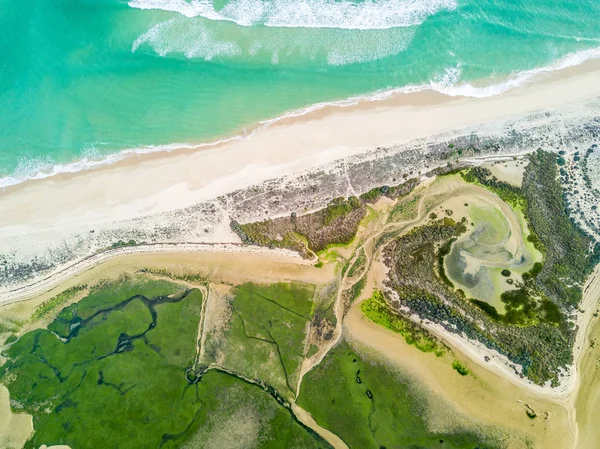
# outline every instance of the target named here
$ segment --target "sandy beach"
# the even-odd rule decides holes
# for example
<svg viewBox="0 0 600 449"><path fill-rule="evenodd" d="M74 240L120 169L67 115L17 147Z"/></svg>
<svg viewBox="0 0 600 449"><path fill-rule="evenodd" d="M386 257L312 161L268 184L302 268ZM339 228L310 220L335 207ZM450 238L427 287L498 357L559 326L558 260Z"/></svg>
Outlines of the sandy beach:
<svg viewBox="0 0 600 449"><path fill-rule="evenodd" d="M590 61L582 65L539 76L538 80L496 96L484 98L452 97L429 91L395 95L381 102L367 102L344 108L331 106L302 116L281 120L243 140L234 140L208 147L132 157L112 166L39 180L35 180L4 189L0 197L0 250L4 239L51 228L56 229L124 219L182 208L240 189L246 188L265 180L324 165L339 159L424 137L486 122L492 122L533 112L577 103L600 95L600 61Z"/></svg>
<svg viewBox="0 0 600 449"><path fill-rule="evenodd" d="M16 273L5 270L4 280L0 279L0 298L14 300L20 295L15 290L63 272L73 265L92 259L121 241L153 244L238 244L240 239L229 229L232 218L252 221L288 214L302 204L305 211L324 206L332 197L356 195L373 187L430 168L422 152L433 142L443 149L451 139L464 139L477 133L481 141L520 132L529 146L510 145L496 156L505 157L532 151L545 141L558 142L578 138L573 127L597 116L600 93L600 61L589 61L579 66L540 75L537 80L496 96L483 98L453 97L430 91L394 95L383 101L367 101L349 107L327 106L313 112L276 121L266 127L258 128L245 139L234 139L212 146L132 157L112 166L28 182L7 188L0 193L0 254ZM326 173L331 184L320 187L326 194L298 193L309 189L313 192ZM281 195L295 190L299 204L287 204ZM381 173L371 166L371 173L362 174L378 159ZM394 163L381 162L384 158L396 158ZM530 136L537 136L539 143L532 143ZM23 270L32 272L21 279Z"/></svg>

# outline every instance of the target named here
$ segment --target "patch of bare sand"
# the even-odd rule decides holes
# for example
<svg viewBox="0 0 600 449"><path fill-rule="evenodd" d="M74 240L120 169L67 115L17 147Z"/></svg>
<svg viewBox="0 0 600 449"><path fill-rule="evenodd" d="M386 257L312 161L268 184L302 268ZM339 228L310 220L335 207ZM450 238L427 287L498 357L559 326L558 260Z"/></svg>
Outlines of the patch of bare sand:
<svg viewBox="0 0 600 449"><path fill-rule="evenodd" d="M232 308L230 304L231 291L232 287L228 285L220 284L210 284L209 293L207 299L204 320L204 325L201 339L199 359L200 363L210 363L214 362L222 366L225 360L225 355L219 350L210 356L211 360L207 361L205 355L207 337L211 342L216 343L216 347L219 347L223 340L225 331L227 331L232 313Z"/></svg>
<svg viewBox="0 0 600 449"><path fill-rule="evenodd" d="M0 446L4 449L16 449L21 448L33 433L33 417L24 413L18 414L12 413L10 406L9 392L7 388L0 384Z"/></svg>
<svg viewBox="0 0 600 449"><path fill-rule="evenodd" d="M328 442L336 449L348 449L348 447L344 441L336 435L330 431L318 425L318 424L310 414L295 403L292 403L292 409L297 419L305 425L309 427Z"/></svg>
<svg viewBox="0 0 600 449"><path fill-rule="evenodd" d="M575 402L576 418L579 432L576 449L594 449L600 447L600 429L597 425L597 418L600 414L600 321L596 315L600 312L600 268L597 268L584 289L584 298L582 302L584 309L579 337L576 346L575 359L577 363L578 377L578 390Z"/></svg>
<svg viewBox="0 0 600 449"><path fill-rule="evenodd" d="M264 253L235 253L200 252L181 254L151 254L129 255L109 261L101 266L89 270L90 284L93 280L110 275L117 275L125 270L131 272L146 268L164 269L176 273L196 273L210 278L212 282L234 285L245 282L269 283L284 280L292 280L315 284L331 281L334 277L333 267L316 268L296 259L287 256Z"/></svg>
<svg viewBox="0 0 600 449"><path fill-rule="evenodd" d="M38 305L70 287L83 284L92 285L103 279L115 279L124 274L132 274L144 268L163 269L178 274L187 274L192 273L210 277L212 282L234 285L248 281L264 283L292 280L315 284L331 282L335 278L334 267L329 265L319 269L296 257L289 257L283 254L271 253L267 251L241 252L219 252L200 251L180 253L157 253L127 254L109 259L81 273L67 279L59 285L28 300L0 305L0 315L22 320L26 320Z"/></svg>
<svg viewBox="0 0 600 449"><path fill-rule="evenodd" d="M483 167L489 169L491 172L498 180L506 182L517 187L521 187L522 185L523 177L527 163L526 159L520 159L516 160L510 159L512 160L497 161L489 164L483 165Z"/></svg>
<svg viewBox="0 0 600 449"><path fill-rule="evenodd" d="M364 318L359 307L355 306L348 313L344 322L344 327L348 336L380 353L434 397L442 398L455 407L456 411L484 425L489 425L504 431L510 436L507 447L516 448L527 447L525 441L530 439L535 447L561 449L571 448L575 436L569 424L568 414L564 407L539 398L532 394L519 388L502 378L475 364L469 364L472 375L464 377L456 373L451 366L452 359L449 355L439 358L432 354L422 352L407 344L402 336L386 329ZM431 410L434 427L443 428L446 424L443 419L435 419L435 410ZM538 417L532 420L526 414L526 403L534 409ZM458 350L450 345L455 353L459 354Z"/></svg>

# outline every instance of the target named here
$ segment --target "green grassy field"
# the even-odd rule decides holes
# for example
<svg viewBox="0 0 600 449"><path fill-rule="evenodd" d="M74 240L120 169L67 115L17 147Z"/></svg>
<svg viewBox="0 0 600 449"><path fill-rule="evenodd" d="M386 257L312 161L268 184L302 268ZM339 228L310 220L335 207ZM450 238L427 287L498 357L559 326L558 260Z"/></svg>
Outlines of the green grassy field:
<svg viewBox="0 0 600 449"><path fill-rule="evenodd" d="M322 363L305 376L298 403L310 413L320 425L330 430L343 439L350 448L372 449L389 448L460 448L468 449L501 447L492 441L487 441L481 436L473 432L459 429L454 433L441 434L431 432L424 417L439 410L428 409L430 403L413 384L402 378L385 363L365 354L350 343L342 341L327 356Z"/></svg>
<svg viewBox="0 0 600 449"><path fill-rule="evenodd" d="M251 378L260 379L276 389L280 394L289 396L294 394L300 366L303 358L306 335L306 326L313 314L313 304L314 286L300 283L281 283L265 285L247 283L237 287L232 291L233 297L229 305L232 311L229 321L222 332L206 336L206 363L217 362L221 365Z"/></svg>
<svg viewBox="0 0 600 449"><path fill-rule="evenodd" d="M195 422L179 434L168 435L164 448L201 449L223 448L304 449L330 448L330 446L317 435L297 422L294 417L273 398L260 387L246 383L229 375L215 371L210 371L204 376L195 393L190 390L189 396L196 395L202 400Z"/></svg>
<svg viewBox="0 0 600 449"><path fill-rule="evenodd" d="M202 301L200 290L186 291L176 284L140 279L107 284L97 288L80 302L66 308L48 328L58 331L56 336L50 330L40 329L27 333L5 351L8 361L0 369L0 381L8 387L17 408L34 415L35 432L27 447L37 447L41 444L67 444L72 447L155 447L160 443L162 435L174 427L193 418L196 406L182 394L188 386L184 371L194 360L197 329Z"/></svg>
<svg viewBox="0 0 600 449"><path fill-rule="evenodd" d="M296 421L292 414L275 399L276 394L226 373L209 371L196 383L187 382L186 369L194 364L199 323L203 298L199 289L188 290L179 284L138 277L95 286L87 297L64 309L48 329L40 329L27 333L3 351L6 362L0 369L0 381L9 388L15 410L33 414L35 433L25 447L36 448L43 444L66 444L73 448L224 447L239 447L240 441L247 443L246 447L273 448L323 448L328 446L322 439ZM274 295L286 307L295 307L296 313L311 313L311 304L296 299L309 297L311 289L305 286L279 286L260 288L246 286L238 291L238 295L249 300L260 294ZM278 335L282 345L290 344L273 328L268 331ZM283 352L284 363L292 355ZM251 313L240 305L242 313Z"/></svg>

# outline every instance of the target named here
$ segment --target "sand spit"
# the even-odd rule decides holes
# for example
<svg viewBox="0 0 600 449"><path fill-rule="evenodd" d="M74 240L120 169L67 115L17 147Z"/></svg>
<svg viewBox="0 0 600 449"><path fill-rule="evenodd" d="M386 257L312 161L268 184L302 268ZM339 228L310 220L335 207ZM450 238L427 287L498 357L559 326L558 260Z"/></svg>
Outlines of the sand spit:
<svg viewBox="0 0 600 449"><path fill-rule="evenodd" d="M157 159L131 166L116 166L67 178L51 178L9 189L0 196L0 289L0 299L19 296L17 289L62 272L75 263L112 254L109 250L148 245L198 244L239 243L239 239L230 229L231 220L245 222L309 211L322 207L334 197L360 194L375 186L400 184L402 180L450 164L478 164L491 159L505 159L540 148L572 150L593 141L599 127L600 97L583 102L515 118L508 118L425 137L405 138L403 143L387 147L376 147L379 137L366 128L362 128L374 143L370 146L314 147L306 141L305 152L282 151L281 137L262 143L271 134L267 131L243 142L253 148L242 147L249 154L238 155L239 147L206 150L186 156L183 161L175 154L172 159ZM285 134L287 140L295 145L304 141L300 136L311 135L332 119L341 132L345 120L355 116L348 111L275 129L271 132ZM462 114L471 114L483 105L476 99L455 99L435 105L434 110L451 117L455 107L465 108ZM478 153L463 156L449 148L465 148L478 147ZM517 102L517 98L510 95L503 100L509 105ZM393 109L368 114L391 114L398 121ZM398 114L409 114L405 107L400 107ZM396 120L389 128L398 128ZM432 131L438 128L432 121ZM360 109L356 114L367 114Z"/></svg>
<svg viewBox="0 0 600 449"><path fill-rule="evenodd" d="M600 321L598 317L600 310L600 267L597 267L584 288L584 296L580 309L582 313L579 318L579 329L575 345L574 359L577 367L576 376L576 387L577 393L574 399L578 432L576 448L581 449L590 449L600 447L600 432L595 419L600 414L600 377L597 372L600 367Z"/></svg>
<svg viewBox="0 0 600 449"><path fill-rule="evenodd" d="M210 253L261 254L276 256L281 256L285 259L293 260L300 264L309 264L310 262L302 259L297 253L288 250L276 249L272 250L253 246L247 246L235 243L212 244L192 243L175 243L171 244L149 244L110 249L87 257L68 266L50 276L20 288L15 289L2 295L2 301L7 303L29 299L48 291L62 284L66 281L86 271L111 259L126 255L145 254L155 255L163 253L191 253L206 252Z"/></svg>

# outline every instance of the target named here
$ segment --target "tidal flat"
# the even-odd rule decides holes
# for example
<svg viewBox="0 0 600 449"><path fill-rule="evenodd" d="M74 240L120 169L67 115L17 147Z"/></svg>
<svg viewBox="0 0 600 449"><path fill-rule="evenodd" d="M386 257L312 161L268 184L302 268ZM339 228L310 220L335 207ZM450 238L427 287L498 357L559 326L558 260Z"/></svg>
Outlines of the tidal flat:
<svg viewBox="0 0 600 449"><path fill-rule="evenodd" d="M158 254L129 254L104 261L44 294L0 306L1 355L0 383L8 388L12 413L32 419L33 429L24 447L62 444L71 447L184 447L261 447L365 447L546 448L551 441L558 448L572 448L578 441L577 407L595 407L575 402L580 359L588 343L577 329L592 323L596 288L585 284L598 261L599 248L571 217L557 155L541 150L513 161L523 179L519 185L499 167L449 165L393 185L379 186L357 195L335 198L323 209L256 221L229 223L244 244L237 251ZM495 292L465 288L466 273L483 279L486 270L494 272ZM479 263L462 266L452 259L457 253ZM477 154L477 149L447 148L448 157L467 151ZM582 316L575 306L589 309ZM574 250L561 259L566 247ZM556 280L570 278L566 286Z"/></svg>

